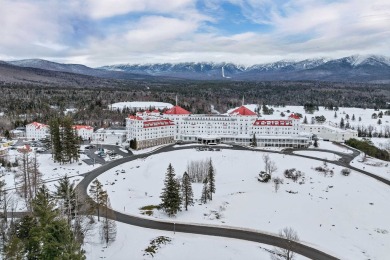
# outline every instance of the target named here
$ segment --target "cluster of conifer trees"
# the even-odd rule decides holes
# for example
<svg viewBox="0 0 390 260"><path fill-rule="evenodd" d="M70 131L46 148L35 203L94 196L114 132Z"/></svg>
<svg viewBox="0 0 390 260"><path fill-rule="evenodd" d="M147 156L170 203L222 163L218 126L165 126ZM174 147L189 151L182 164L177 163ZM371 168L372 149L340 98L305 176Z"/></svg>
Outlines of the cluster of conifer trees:
<svg viewBox="0 0 390 260"><path fill-rule="evenodd" d="M77 135L76 131L73 127L73 120L69 117L62 118L53 118L49 121L50 135L49 139L47 141L48 146L52 149L53 158L55 162L64 163L71 163L79 160L79 147L80 139Z"/></svg>
<svg viewBox="0 0 390 260"><path fill-rule="evenodd" d="M169 164L164 182L164 187L162 193L160 197L162 201L159 207L163 210L170 216L174 216L180 211L182 206L188 211L188 206L194 205L194 201L191 180L188 173L184 172L181 182L177 177L176 179L175 171L171 164ZM211 159L209 160L207 176L204 178L201 199L202 203L207 203L208 200L212 200L212 194L216 192L215 181L215 171Z"/></svg>

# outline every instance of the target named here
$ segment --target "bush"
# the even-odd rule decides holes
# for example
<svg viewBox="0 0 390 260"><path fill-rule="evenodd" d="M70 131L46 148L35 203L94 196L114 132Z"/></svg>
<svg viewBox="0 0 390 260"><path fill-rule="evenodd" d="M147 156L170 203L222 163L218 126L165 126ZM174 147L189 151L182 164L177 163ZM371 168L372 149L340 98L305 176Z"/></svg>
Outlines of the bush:
<svg viewBox="0 0 390 260"><path fill-rule="evenodd" d="M351 172L351 170L347 168L345 168L341 170L341 174L345 176L349 176Z"/></svg>
<svg viewBox="0 0 390 260"><path fill-rule="evenodd" d="M257 179L258 179L258 181L267 183L271 178L271 175L266 173L267 172L261 171Z"/></svg>
<svg viewBox="0 0 390 260"><path fill-rule="evenodd" d="M345 143L350 146L359 150L360 150L368 155L382 160L389 161L390 157L389 153L385 150L380 149L374 146L371 141L367 140L363 140L361 141L353 138L348 140Z"/></svg>

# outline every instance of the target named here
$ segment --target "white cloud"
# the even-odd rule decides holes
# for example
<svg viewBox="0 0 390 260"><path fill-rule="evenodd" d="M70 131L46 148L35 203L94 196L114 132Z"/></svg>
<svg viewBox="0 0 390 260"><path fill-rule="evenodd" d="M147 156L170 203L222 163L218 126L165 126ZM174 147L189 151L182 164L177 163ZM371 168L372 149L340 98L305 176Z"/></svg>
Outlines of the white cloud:
<svg viewBox="0 0 390 260"><path fill-rule="evenodd" d="M0 58L15 59L36 57L75 63L79 62L92 66L119 63L137 63L175 61L231 61L246 65L280 59L301 59L322 56L337 57L355 54L381 54L390 56L390 2L386 0L348 0L340 1L318 0L245 0L205 0L205 5L210 11L197 10L196 0L168 0L164 1L142 0L89 0L85 1L79 0L58 1L1 0L0 17ZM255 30L242 30L246 33L225 33L229 28L218 28L216 21L223 25L225 17L221 14L221 2L227 2L239 7L244 17L255 23L269 26L267 31ZM113 22L106 26L105 21L121 15L130 16L135 13L137 18L126 20L123 16L120 24Z"/></svg>
<svg viewBox="0 0 390 260"><path fill-rule="evenodd" d="M165 0L161 1L149 0L114 0L116 1L108 0L87 0L86 9L89 13L89 15L95 19L99 19L106 18L118 15L123 15L128 13L139 12L173 13L174 12L181 11L190 7L193 7L195 2L194 0Z"/></svg>

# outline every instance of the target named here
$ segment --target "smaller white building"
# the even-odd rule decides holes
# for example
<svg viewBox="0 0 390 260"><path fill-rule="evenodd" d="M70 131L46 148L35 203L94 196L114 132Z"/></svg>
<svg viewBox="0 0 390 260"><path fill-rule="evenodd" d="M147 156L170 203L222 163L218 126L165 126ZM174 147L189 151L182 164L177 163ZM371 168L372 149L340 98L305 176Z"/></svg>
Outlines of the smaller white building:
<svg viewBox="0 0 390 260"><path fill-rule="evenodd" d="M347 129L345 130L328 125L314 124L301 124L300 128L302 132L310 133L325 140L336 142L344 142L352 138L357 138L359 133L355 130Z"/></svg>
<svg viewBox="0 0 390 260"><path fill-rule="evenodd" d="M82 138L82 140L92 140L93 130L94 130L93 127L85 125L75 125L74 124L73 129L75 129L78 136Z"/></svg>
<svg viewBox="0 0 390 260"><path fill-rule="evenodd" d="M44 139L49 136L49 126L41 123L35 122L29 123L31 124L26 125L26 135L27 139L32 140L40 140Z"/></svg>
<svg viewBox="0 0 390 260"><path fill-rule="evenodd" d="M94 132L92 135L91 143L98 145L101 144L113 145L117 145L121 146L125 144L127 132L126 129L116 129L106 128L108 129L101 128Z"/></svg>

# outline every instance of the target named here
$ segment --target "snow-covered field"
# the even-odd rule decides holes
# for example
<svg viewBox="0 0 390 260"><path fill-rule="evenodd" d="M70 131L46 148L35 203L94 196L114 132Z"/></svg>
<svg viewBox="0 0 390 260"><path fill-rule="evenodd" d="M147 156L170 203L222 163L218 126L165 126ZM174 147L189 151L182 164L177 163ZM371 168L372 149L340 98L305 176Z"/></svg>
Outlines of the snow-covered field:
<svg viewBox="0 0 390 260"><path fill-rule="evenodd" d="M264 249L272 250L273 246L264 245L257 243L233 239L198 235L194 234L178 233L141 228L117 222L117 234L116 241L107 247L100 242L98 231L93 233L87 238L87 244L83 247L86 251L87 259L95 260L96 259L109 259L113 260L132 259L154 259L158 260L177 259L197 260L202 259L270 259L270 254ZM149 246L150 241L160 236L165 236L172 240L168 243L160 247L154 257L145 254L145 249ZM298 255L297 260L308 259Z"/></svg>
<svg viewBox="0 0 390 260"><path fill-rule="evenodd" d="M254 151L236 151L224 150L220 152L198 152L192 149L164 153L127 163L110 170L98 178L108 191L113 208L129 214L141 215L139 208L148 205L156 205L160 203L160 196L167 166L171 162L179 177L183 174L189 161L211 158L216 169L216 193L212 202L202 205L198 201L187 211L180 212L174 220L178 222L188 222L248 228L274 233L289 225L296 230L302 241L343 259L385 259L390 253L390 225L388 220L390 195L390 191L387 186L354 171L347 177L340 174L342 167L328 164L328 169L334 171L333 177L317 172L312 168L324 165L319 161L279 154L270 154L271 159L277 163L278 171L273 175L282 177L285 169L295 168L305 173L305 181L301 180L296 183L286 178L277 193L272 183L259 183L256 178L259 172L264 166L261 157L263 153ZM199 200L202 184L193 184L195 198ZM152 218L169 219L164 213L154 211ZM122 168L127 172L117 174Z"/></svg>
<svg viewBox="0 0 390 260"><path fill-rule="evenodd" d="M309 156L317 158L330 160L332 161L336 161L340 159L341 159L341 157L333 153L324 152L316 151L295 151L292 153L302 155Z"/></svg>
<svg viewBox="0 0 390 260"><path fill-rule="evenodd" d="M351 161L350 165L360 169L363 170L367 171L371 173L384 178L390 180L390 169L389 162L380 160L372 157L367 156L364 160L363 152L361 155L357 157L352 161Z"/></svg>
<svg viewBox="0 0 390 260"><path fill-rule="evenodd" d="M173 105L169 103L159 102L142 102L138 101L136 102L122 102L114 103L110 105L109 106L111 110L115 110L118 109L122 110L123 108L136 109L136 110L141 109L149 109L152 107L156 109L162 109L169 108L173 107Z"/></svg>
<svg viewBox="0 0 390 260"><path fill-rule="evenodd" d="M306 114L304 110L303 106L291 106L279 107L271 106L274 110L274 115L261 115L265 118L270 118L280 116L281 112L284 112L287 117L291 113L299 113L303 115L302 122L306 116L309 124L311 121L311 117L319 116L323 115L329 123L330 122L338 125L343 117L346 124L347 120L351 126L356 128L359 126L367 126L371 125L378 131L386 127L390 127L390 116L383 115L383 117L381 120L382 124L378 126L378 118L373 120L372 116L375 112L378 116L378 112L382 111L383 113L387 110L383 110L376 111L373 109L351 108L349 107L339 107L339 109L336 113L337 117L334 117L335 111L331 110L327 110L323 107L319 107L319 111L315 110L313 114ZM355 119L353 122L352 117L355 114ZM349 119L345 119L348 114ZM361 118L361 121L358 119Z"/></svg>
<svg viewBox="0 0 390 260"><path fill-rule="evenodd" d="M310 146L310 148L315 150L316 149L324 149L332 151L337 152L348 154L352 154L353 152L352 150L345 146L332 143L333 142L325 141L320 141L322 140L318 141L318 148L314 147L315 146Z"/></svg>

